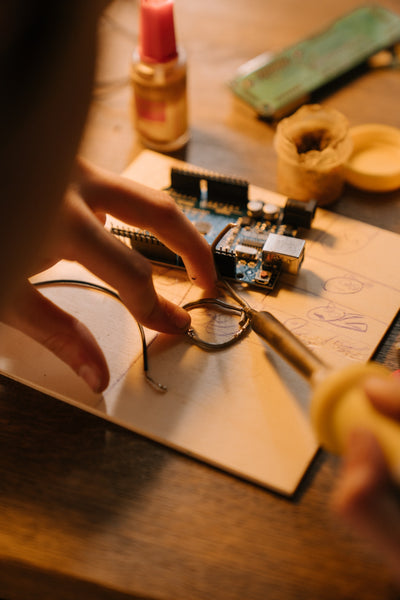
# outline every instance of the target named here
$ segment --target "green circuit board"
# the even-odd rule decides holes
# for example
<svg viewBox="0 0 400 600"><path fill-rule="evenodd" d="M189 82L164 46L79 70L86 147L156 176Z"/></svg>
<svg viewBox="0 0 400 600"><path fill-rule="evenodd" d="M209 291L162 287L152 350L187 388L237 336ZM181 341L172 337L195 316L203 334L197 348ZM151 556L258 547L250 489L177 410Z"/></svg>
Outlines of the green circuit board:
<svg viewBox="0 0 400 600"><path fill-rule="evenodd" d="M267 52L243 65L230 83L231 88L235 94L252 106L261 117L268 118L280 118L310 99L310 94L358 67L379 51L390 47L400 41L400 16L382 6L372 5L358 8L335 21L329 27L302 41L274 55Z"/></svg>

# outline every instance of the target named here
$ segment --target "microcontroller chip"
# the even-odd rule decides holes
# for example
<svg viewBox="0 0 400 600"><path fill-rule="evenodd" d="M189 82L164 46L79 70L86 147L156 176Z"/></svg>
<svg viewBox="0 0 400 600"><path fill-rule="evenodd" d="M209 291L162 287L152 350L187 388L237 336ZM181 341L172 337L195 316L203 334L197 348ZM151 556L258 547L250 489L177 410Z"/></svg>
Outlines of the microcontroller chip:
<svg viewBox="0 0 400 600"><path fill-rule="evenodd" d="M249 246L244 245L242 244L238 244L235 249L235 252L238 259L247 260L256 260L258 256L258 252L256 248Z"/></svg>

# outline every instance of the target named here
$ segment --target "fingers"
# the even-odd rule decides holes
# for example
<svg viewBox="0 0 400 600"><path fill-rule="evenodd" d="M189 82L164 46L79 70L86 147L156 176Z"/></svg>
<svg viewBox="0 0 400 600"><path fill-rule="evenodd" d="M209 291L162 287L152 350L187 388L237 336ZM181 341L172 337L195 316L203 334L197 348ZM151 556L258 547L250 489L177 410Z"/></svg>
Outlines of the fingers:
<svg viewBox="0 0 400 600"><path fill-rule="evenodd" d="M375 492L387 484L389 477L383 453L373 435L363 430L354 430L351 435L347 444L341 479L334 498L334 508L350 521L359 521L364 520L365 513L368 513L374 500Z"/></svg>
<svg viewBox="0 0 400 600"><path fill-rule="evenodd" d="M142 255L129 249L104 228L88 207L77 196L70 196L68 202L68 208L62 216L64 230L63 257L77 261L117 290L123 302L134 317L144 325L152 329L167 333L181 333L187 330L191 321L188 312L157 294L153 284L151 265Z"/></svg>
<svg viewBox="0 0 400 600"><path fill-rule="evenodd" d="M151 265L142 255L129 249L103 228L105 214L109 213L124 221L156 233L157 237L183 258L191 279L206 289L213 290L217 279L210 246L183 214L167 193L153 191L142 185L114 176L80 163L77 167L75 187L67 195L53 228L53 232L44 249L44 255L49 264L62 258L78 262L117 290L122 300L133 316L145 326L163 332L176 334L188 330L191 316L183 309L157 294L153 284ZM97 391L105 388L109 377L104 358L93 337L77 320L63 312L33 289L27 287L9 312L7 321L50 349L88 381L89 385Z"/></svg>
<svg viewBox="0 0 400 600"><path fill-rule="evenodd" d="M83 378L92 390L97 393L103 391L108 384L109 378L108 368L104 356L95 339L86 327L75 318L62 310L42 295L29 282L25 282L14 296L12 306L8 308L4 318L5 322L26 334L44 346L72 368L79 376Z"/></svg>
<svg viewBox="0 0 400 600"><path fill-rule="evenodd" d="M382 450L372 434L363 430L356 430L350 437L339 483L334 493L332 502L334 511L339 515L351 526L353 530L369 542L388 564L400 582L400 493L390 478Z"/></svg>
<svg viewBox="0 0 400 600"><path fill-rule="evenodd" d="M125 178L120 177L93 167L81 161L77 168L77 176L79 183L79 191L93 211L108 213L125 222L147 230L153 233L168 247L182 257L188 272L189 278L202 288L214 293L217 276L211 251L208 243L181 211L172 198L165 192L153 190L143 185Z"/></svg>
<svg viewBox="0 0 400 600"><path fill-rule="evenodd" d="M370 400L375 407L387 416L395 419L400 420L400 380L396 377L390 377L388 378L369 378L364 385L364 389Z"/></svg>

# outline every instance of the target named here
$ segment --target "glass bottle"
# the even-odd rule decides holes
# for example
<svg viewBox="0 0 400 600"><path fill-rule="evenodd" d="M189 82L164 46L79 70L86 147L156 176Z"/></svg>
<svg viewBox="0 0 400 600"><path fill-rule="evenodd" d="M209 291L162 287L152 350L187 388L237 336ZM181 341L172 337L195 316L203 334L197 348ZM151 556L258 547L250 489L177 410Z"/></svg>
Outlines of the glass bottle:
<svg viewBox="0 0 400 600"><path fill-rule="evenodd" d="M187 67L185 52L176 45L173 11L173 0L141 0L140 15L139 45L133 54L132 75L134 120L138 134L145 145L154 150L167 152L177 150L186 144L189 138L187 100Z"/></svg>

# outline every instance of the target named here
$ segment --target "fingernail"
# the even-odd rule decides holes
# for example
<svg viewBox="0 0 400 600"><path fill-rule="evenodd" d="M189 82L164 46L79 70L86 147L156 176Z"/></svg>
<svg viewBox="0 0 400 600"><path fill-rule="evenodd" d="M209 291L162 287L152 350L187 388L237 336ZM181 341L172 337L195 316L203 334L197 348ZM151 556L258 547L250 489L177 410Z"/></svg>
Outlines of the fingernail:
<svg viewBox="0 0 400 600"><path fill-rule="evenodd" d="M78 374L88 385L95 393L99 393L101 390L101 382L100 378L94 369L87 365L82 365L79 369Z"/></svg>

